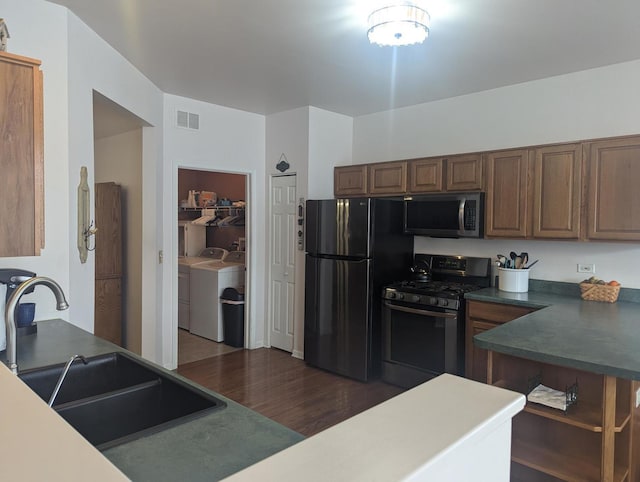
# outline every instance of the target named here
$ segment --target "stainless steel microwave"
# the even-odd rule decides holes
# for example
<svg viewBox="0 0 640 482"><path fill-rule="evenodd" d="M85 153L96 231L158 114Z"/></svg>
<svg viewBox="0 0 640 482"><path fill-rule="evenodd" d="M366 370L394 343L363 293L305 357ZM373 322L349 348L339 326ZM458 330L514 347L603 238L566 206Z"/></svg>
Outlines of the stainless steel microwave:
<svg viewBox="0 0 640 482"><path fill-rule="evenodd" d="M484 234L484 193L475 192L467 193L436 194L405 198L404 205L404 233L435 237L454 238L464 237L469 238L482 238Z"/></svg>

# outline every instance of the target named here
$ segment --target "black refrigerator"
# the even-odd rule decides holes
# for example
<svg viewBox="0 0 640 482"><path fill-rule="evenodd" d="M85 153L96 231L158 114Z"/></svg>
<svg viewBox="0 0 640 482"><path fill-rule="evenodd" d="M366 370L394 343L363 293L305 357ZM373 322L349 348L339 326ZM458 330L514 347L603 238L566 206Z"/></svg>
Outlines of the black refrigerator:
<svg viewBox="0 0 640 482"><path fill-rule="evenodd" d="M380 376L382 344L381 333L381 293L384 285L405 278L412 259L413 236L403 234L403 204L398 200L361 198L348 199L310 200L306 203L305 319L304 326L304 349L305 361L312 366L363 381L376 378Z"/></svg>

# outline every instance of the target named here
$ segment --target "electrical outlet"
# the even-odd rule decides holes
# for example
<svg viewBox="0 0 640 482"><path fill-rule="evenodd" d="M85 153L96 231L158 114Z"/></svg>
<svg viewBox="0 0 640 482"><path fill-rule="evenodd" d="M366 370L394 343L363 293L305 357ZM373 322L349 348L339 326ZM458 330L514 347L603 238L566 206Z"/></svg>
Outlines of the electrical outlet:
<svg viewBox="0 0 640 482"><path fill-rule="evenodd" d="M577 267L577 272L580 273L587 273L594 274L595 272L595 265L593 264L578 264Z"/></svg>

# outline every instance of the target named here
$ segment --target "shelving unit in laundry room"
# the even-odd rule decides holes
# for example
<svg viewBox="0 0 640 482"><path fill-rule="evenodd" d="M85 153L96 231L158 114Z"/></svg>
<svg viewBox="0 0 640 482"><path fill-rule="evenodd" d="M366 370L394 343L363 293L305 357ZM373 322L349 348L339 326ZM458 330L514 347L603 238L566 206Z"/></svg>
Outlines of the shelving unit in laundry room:
<svg viewBox="0 0 640 482"><path fill-rule="evenodd" d="M240 224L220 224L220 218L224 219L229 216L233 216L244 217L245 211L245 206L227 206L229 205L219 206L217 205L204 208L200 207L192 208L194 207L180 207L179 209L184 212L191 213L196 213L200 215L198 217L204 216L205 210L216 210L216 216L213 221L207 222L204 226L212 227L244 226L244 223ZM196 219L195 217L192 221Z"/></svg>
<svg viewBox="0 0 640 482"><path fill-rule="evenodd" d="M239 240L245 238L245 226L244 217L246 210L246 206L222 205L216 205L204 208L200 207L179 207L179 218L183 221L193 221L199 218L205 214L206 210L215 210L215 217L210 221L202 225L206 227L206 246L215 247L221 247L225 249L233 250L243 243ZM231 216L236 216L236 220L228 219Z"/></svg>

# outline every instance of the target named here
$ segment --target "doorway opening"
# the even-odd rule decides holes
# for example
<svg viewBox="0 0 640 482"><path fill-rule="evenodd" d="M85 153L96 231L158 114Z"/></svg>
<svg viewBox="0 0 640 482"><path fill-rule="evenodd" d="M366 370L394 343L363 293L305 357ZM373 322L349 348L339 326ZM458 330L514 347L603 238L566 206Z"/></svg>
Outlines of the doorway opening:
<svg viewBox="0 0 640 482"><path fill-rule="evenodd" d="M184 168L179 168L177 188L178 210L178 344L177 362L178 366L238 350L246 345L247 305L238 301L230 307L220 301L220 297L244 298L249 258L245 256L249 242L246 226L249 209L247 202L249 176L245 174ZM226 291L227 287L236 291Z"/></svg>
<svg viewBox="0 0 640 482"><path fill-rule="evenodd" d="M94 153L95 211L96 238L95 251L95 287L94 334L138 354L142 352L142 203L143 127L149 127L147 123L123 107L94 91L93 97Z"/></svg>

